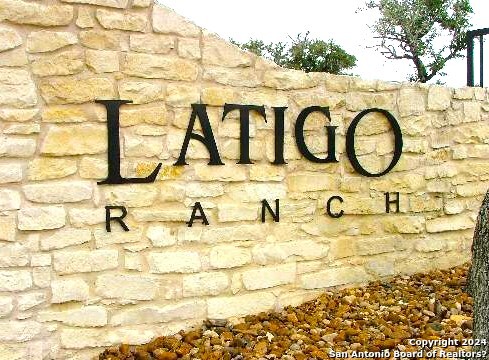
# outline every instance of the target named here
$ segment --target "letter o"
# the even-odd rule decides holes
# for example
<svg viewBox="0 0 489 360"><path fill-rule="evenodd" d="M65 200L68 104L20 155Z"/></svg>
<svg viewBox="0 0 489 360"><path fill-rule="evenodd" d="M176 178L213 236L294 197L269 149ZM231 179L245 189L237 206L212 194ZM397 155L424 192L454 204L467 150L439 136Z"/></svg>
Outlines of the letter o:
<svg viewBox="0 0 489 360"><path fill-rule="evenodd" d="M360 174L369 177L379 177L385 175L393 169L401 157L403 145L402 133L399 125L397 121L391 113L385 110L376 108L373 108L364 110L355 117L349 127L346 136L346 151L351 164L356 171ZM371 173L364 169L357 159L355 148L355 134L356 128L363 117L370 113L381 113L386 117L390 124L394 133L395 139L394 156L388 168L382 172L377 174Z"/></svg>

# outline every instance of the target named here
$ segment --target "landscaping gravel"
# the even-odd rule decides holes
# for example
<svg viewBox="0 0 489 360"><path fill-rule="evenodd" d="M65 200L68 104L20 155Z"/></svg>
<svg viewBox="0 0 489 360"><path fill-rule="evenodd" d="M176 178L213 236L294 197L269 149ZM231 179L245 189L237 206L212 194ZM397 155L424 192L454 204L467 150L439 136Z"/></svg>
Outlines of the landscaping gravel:
<svg viewBox="0 0 489 360"><path fill-rule="evenodd" d="M469 263L446 271L436 270L428 273L409 276L398 276L388 281L377 281L360 288L353 288L324 293L316 299L296 307L287 307L282 311L246 316L241 323L235 324L206 321L200 328L189 331L181 331L176 335L157 338L148 344L135 347L124 345L107 349L99 356L100 360L118 359L151 360L200 359L204 360L279 359L287 360L328 359L337 356L342 352L370 355L374 358L393 358L395 352L402 358L423 351L415 358L423 358L433 350L444 352L470 351L470 346L463 346L472 336L472 299L464 290ZM447 358L433 353L431 358ZM436 341L421 343L420 339Z"/></svg>

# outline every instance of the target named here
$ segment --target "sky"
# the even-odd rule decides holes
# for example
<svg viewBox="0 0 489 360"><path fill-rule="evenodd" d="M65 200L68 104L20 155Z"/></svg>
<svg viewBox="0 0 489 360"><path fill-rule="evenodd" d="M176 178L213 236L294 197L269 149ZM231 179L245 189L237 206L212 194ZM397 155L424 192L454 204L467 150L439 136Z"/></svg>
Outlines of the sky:
<svg viewBox="0 0 489 360"><path fill-rule="evenodd" d="M245 42L251 38L260 39L266 42L286 41L289 36L294 37L299 33L305 34L309 30L311 39L333 40L351 54L357 56L357 66L350 72L365 79L378 79L390 81L405 81L412 70L407 60L387 60L372 46L376 43L368 25L372 25L377 17L374 11L357 11L364 6L365 0L302 0L298 1L282 0L254 0L236 1L214 0L157 0L162 4L173 9L198 25L226 39L231 38L240 42ZM457 87L466 86L466 59L450 60L444 70L448 74L441 80L448 86ZM472 29L489 27L489 0L470 0L475 13L471 17ZM489 64L489 45L485 51L487 64ZM489 84L489 71L486 71L485 84ZM478 79L478 72L474 75Z"/></svg>

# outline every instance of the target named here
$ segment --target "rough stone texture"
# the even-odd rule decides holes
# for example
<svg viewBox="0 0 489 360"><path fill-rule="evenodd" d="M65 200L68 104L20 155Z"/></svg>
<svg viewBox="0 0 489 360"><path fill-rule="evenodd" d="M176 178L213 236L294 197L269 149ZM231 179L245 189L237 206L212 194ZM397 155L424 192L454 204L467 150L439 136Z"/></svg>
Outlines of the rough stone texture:
<svg viewBox="0 0 489 360"><path fill-rule="evenodd" d="M55 156L75 155L86 154L95 154L104 152L107 148L107 130L105 126L99 125L90 125L73 125L61 127L51 127L45 138L41 148L41 153L46 155Z"/></svg>
<svg viewBox="0 0 489 360"><path fill-rule="evenodd" d="M25 207L18 211L18 228L21 230L40 230L55 229L63 227L66 222L66 213L64 207L55 205L57 206L29 207Z"/></svg>
<svg viewBox="0 0 489 360"><path fill-rule="evenodd" d="M92 358L96 346L145 343L163 332L168 333L197 324L205 318L227 318L295 304L329 287L347 286L386 276L460 264L470 253L470 238L480 203L489 186L489 103L487 89L453 89L435 85L366 81L355 77L288 70L241 50L151 0L0 0L0 200L0 341L7 337L6 358L29 359L35 353L38 359ZM364 177L352 167L345 150L345 134L354 116L370 106L389 110L396 118L402 130L404 147L401 159L392 172L379 178ZM296 118L303 108L316 105L330 108L332 126L336 126L336 163L312 163L298 151L294 131ZM365 117L356 128L355 148L360 164L370 171L383 171L392 157L393 141L390 124L379 114ZM134 102L120 107L120 176L141 180L162 164L154 184L101 185L108 174L106 109L95 100L122 99ZM209 166L209 150L194 137L190 141L185 166L176 166L192 112L191 103L204 103L223 166ZM267 117L250 112L250 165L240 164L240 112L232 110L222 122L224 104L264 104ZM325 116L311 113L305 124L305 141L313 156L326 158ZM274 107L285 107L284 165L275 165ZM106 232L106 206L126 206L129 214L123 219L130 231L126 233L114 218L111 222L112 232ZM200 218L188 227L195 202L199 201L210 225L205 227ZM261 223L262 200L267 200L274 212L277 198L279 202L280 223L276 223L268 209ZM332 219L325 210L332 196L342 196L330 202L332 212L344 211L342 218ZM393 201L399 191L399 215L393 202L386 214L386 191ZM193 135L201 134L201 118L195 119Z"/></svg>
<svg viewBox="0 0 489 360"><path fill-rule="evenodd" d="M118 250L98 250L88 251L84 250L70 251L66 251L54 253L53 264L56 271L60 274L69 274L89 272L95 272L110 269L115 269L118 265Z"/></svg>
<svg viewBox="0 0 489 360"><path fill-rule="evenodd" d="M151 300L155 298L157 291L157 284L155 280L148 277L144 277L131 275L113 275L107 274L98 276L95 285L95 290L98 295L107 298L118 298L130 300Z"/></svg>
<svg viewBox="0 0 489 360"><path fill-rule="evenodd" d="M76 35L70 32L41 31L30 33L27 39L27 51L31 53L38 53L54 51L69 45L76 44L78 41Z"/></svg>
<svg viewBox="0 0 489 360"><path fill-rule="evenodd" d="M108 10L98 9L96 12L96 18L104 28L109 29L117 29L122 30L144 32L148 24L148 19L143 14L129 13L122 13Z"/></svg>
<svg viewBox="0 0 489 360"><path fill-rule="evenodd" d="M53 280L51 284L52 296L52 303L61 303L73 301L83 301L89 299L89 287L87 283L82 279L78 278L70 278L72 279Z"/></svg>
<svg viewBox="0 0 489 360"><path fill-rule="evenodd" d="M36 203L47 203L54 204L78 202L92 198L93 191L92 186L89 182L53 182L44 184L28 185L23 186L23 192L27 199Z"/></svg>
<svg viewBox="0 0 489 360"><path fill-rule="evenodd" d="M14 23L23 24L45 26L56 26L67 25L73 20L73 7L65 5L45 5L19 0L0 0L0 20L7 20Z"/></svg>
<svg viewBox="0 0 489 360"><path fill-rule="evenodd" d="M1 52L15 48L19 46L23 43L21 36L13 29L5 27L0 27L0 52Z"/></svg>

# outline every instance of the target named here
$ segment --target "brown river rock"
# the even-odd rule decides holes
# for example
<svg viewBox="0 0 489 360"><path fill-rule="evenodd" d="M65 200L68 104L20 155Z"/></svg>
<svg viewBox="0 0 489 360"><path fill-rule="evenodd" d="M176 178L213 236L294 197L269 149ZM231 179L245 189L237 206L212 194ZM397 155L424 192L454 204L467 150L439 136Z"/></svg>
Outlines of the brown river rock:
<svg viewBox="0 0 489 360"><path fill-rule="evenodd" d="M170 360L183 359L220 360L275 359L290 360L329 359L329 351L378 351L385 350L420 351L418 347L409 345L407 340L412 338L431 339L459 339L470 338L472 333L472 300L463 290L468 269L468 264L445 271L436 270L426 274L416 274L412 276L397 276L388 281L375 281L362 288L345 289L324 293L316 299L296 307L288 307L281 311L246 316L241 323L235 324L206 320L201 327L188 331L180 331L177 335L157 338L148 344L134 347L126 345L108 348L99 356L99 360Z"/></svg>

